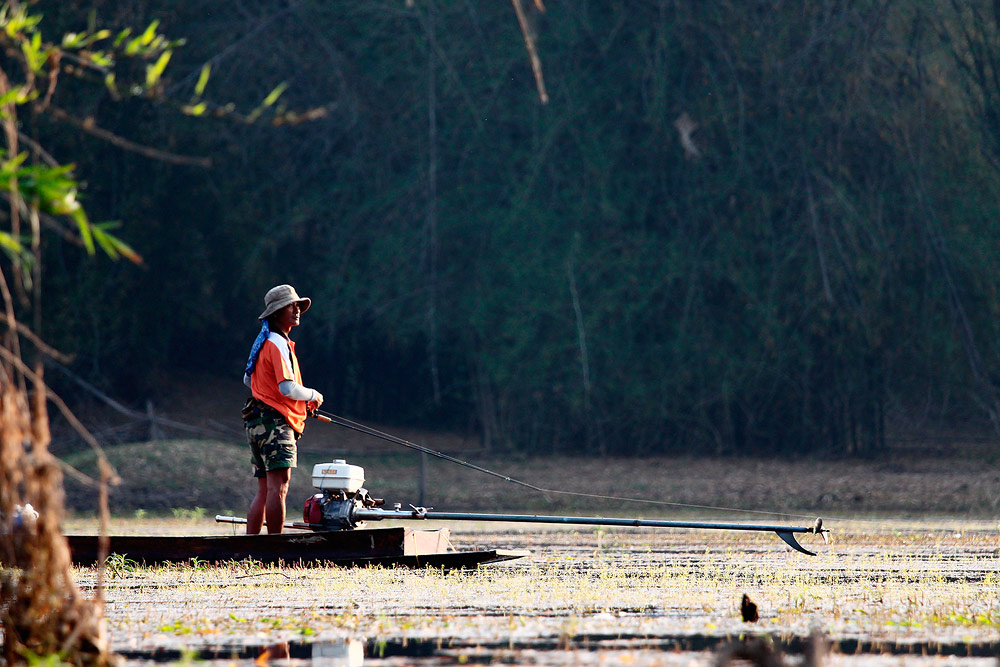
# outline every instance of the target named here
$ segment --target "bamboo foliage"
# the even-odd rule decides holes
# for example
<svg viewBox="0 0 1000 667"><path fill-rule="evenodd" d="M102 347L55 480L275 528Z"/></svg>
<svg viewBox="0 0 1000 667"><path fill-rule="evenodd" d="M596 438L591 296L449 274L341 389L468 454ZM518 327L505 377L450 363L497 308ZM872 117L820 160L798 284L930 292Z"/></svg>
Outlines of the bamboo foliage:
<svg viewBox="0 0 1000 667"><path fill-rule="evenodd" d="M264 80L290 81L288 104L322 104L330 113L312 125L169 127L144 106L94 111L99 124L213 157L210 173L164 164L152 166L106 147L92 153L110 179L89 191L109 218L140 217L129 236L156 267L143 275L110 263L81 281L59 247L60 270L49 278L65 300L57 312L77 334L72 341L91 377L145 395L149 367L168 368L182 350L193 367L234 377L245 351L250 304L272 283L295 282L317 298L302 345L330 404L354 416L476 430L489 448L533 452L871 455L882 451L891 424L994 415L998 294L995 277L998 172L992 168L996 18L992 3L906 0L566 2L514 2L524 21L515 22L508 3L389 2L383 3L261 2L250 8L191 0L147 3L149 20L170 10L193 31L192 50L176 50L170 64L188 75L164 83L165 90L188 90L211 64L210 90L246 95ZM101 294L101 315L73 306L82 294ZM215 342L201 357L184 344L193 334ZM123 343L111 351L100 343L107 331ZM544 68L545 105L539 100L538 60ZM173 232L176 219L191 223L182 237Z"/></svg>
<svg viewBox="0 0 1000 667"><path fill-rule="evenodd" d="M165 38L154 19L144 30L88 28L64 33L61 40L51 41L42 32L47 25L35 2L0 2L0 46L6 55L0 66L0 125L4 140L0 147L0 196L6 204L2 213L0 279L4 330L0 353L0 560L3 566L0 594L4 660L10 665L52 660L79 665L113 664L104 625L101 574L95 597L84 597L74 583L69 550L61 529L64 507L60 467L49 451L50 437L47 404L55 404L88 444L97 450L102 480L94 482L105 527L108 515L107 486L115 478L98 445L44 381L42 369L46 357L68 363L69 358L43 340L43 324L57 330L61 324L43 318L43 240L50 236L83 249L88 257L100 253L112 260L125 259L140 265L143 258L112 231L116 224L93 222L84 210L74 164L60 164L46 141L25 130L47 120L62 123L121 149L172 164L203 166L208 162L131 140L72 110L80 90L95 90L123 105L131 98L170 107L190 116L208 115L240 123L293 124L323 115L320 108L297 113L279 101L286 85L278 85L248 112L238 112L236 104L216 105L203 98L211 68L202 68L188 103L176 103L164 94L164 80L174 52L184 42Z"/></svg>
<svg viewBox="0 0 1000 667"><path fill-rule="evenodd" d="M31 13L27 5L13 2L0 5L0 39L8 53L20 54L0 70L0 104L5 141L0 157L7 226L0 234L8 260L0 272L6 330L0 358L0 508L0 551L4 569L0 590L5 664L23 664L53 656L72 664L102 665L112 661L104 625L102 593L88 600L74 583L68 546L62 534L63 504L61 471L48 449L50 440L46 403L50 393L42 377L42 355L61 356L42 342L36 331L40 328L41 267L39 254L43 222L93 254L99 246L108 256L140 259L129 246L107 232L107 226L91 223L77 199L77 185L70 165L59 165L35 142L26 138L23 143L34 148L35 159L23 151L19 118L22 107L43 113L51 104L63 55L74 59L73 49L84 49L108 35L70 36L63 40L65 50L43 41L39 31L40 17ZM34 331L18 321L22 312L34 314ZM101 68L102 55L90 54L91 62ZM25 360L30 355L36 359L31 370ZM155 75L146 78L155 85Z"/></svg>

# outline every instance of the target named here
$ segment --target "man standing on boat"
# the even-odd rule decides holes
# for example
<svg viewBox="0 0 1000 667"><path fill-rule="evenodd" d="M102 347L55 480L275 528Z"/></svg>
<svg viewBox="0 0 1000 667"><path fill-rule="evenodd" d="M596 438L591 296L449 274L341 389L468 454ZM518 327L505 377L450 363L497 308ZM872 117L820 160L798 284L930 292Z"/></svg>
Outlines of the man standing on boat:
<svg viewBox="0 0 1000 667"><path fill-rule="evenodd" d="M244 423L258 485L247 516L247 534L259 534L266 520L268 533L281 533L286 515L286 499L291 473L297 462L296 443L303 430L308 411L317 409L324 401L321 393L303 385L293 342L289 337L291 329L300 324L300 317L311 305L311 299L299 296L293 287L287 284L274 287L264 295L265 308L258 319L262 321L261 330L253 344L245 371L244 382L253 392L243 408Z"/></svg>

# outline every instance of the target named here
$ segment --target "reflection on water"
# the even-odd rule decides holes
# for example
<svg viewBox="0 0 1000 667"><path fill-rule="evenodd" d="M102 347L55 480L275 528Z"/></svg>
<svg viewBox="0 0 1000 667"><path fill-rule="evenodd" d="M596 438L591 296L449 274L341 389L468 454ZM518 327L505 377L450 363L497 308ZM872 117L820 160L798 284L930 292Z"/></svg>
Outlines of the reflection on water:
<svg viewBox="0 0 1000 667"><path fill-rule="evenodd" d="M238 661L247 661L259 666L290 661L307 661L318 667L360 667L364 663L365 643L355 638L335 641L301 642L281 642L266 646L253 645L205 647L193 650L167 649L119 651L119 655L125 659L127 664L136 665L146 663L174 663L189 664L193 661L203 662L223 661L231 665Z"/></svg>
<svg viewBox="0 0 1000 667"><path fill-rule="evenodd" d="M327 667L358 667L364 663L364 646L362 642L355 640L347 640L338 642L318 642L312 645L312 659L315 664Z"/></svg>
<svg viewBox="0 0 1000 667"><path fill-rule="evenodd" d="M318 667L360 667L364 661L364 645L361 641L350 639L338 641L323 641L304 644L284 642L261 648L254 662L258 665L264 665L272 661L287 660L292 658L309 660Z"/></svg>
<svg viewBox="0 0 1000 667"><path fill-rule="evenodd" d="M271 660L286 659L290 657L289 642L282 642L261 649L255 661L258 664L264 664Z"/></svg>
<svg viewBox="0 0 1000 667"><path fill-rule="evenodd" d="M530 662L537 665L558 665L579 662L582 653L635 662L640 655L650 659L652 664L691 664L693 657L704 658L729 651L739 644L717 636L695 635L664 637L613 635L602 636L591 635L519 641L450 640L443 643L439 640L400 639L363 641L354 639L310 642L283 642L265 646L254 645L205 647L193 650L170 649L119 651L129 665L223 661L228 665L235 665L238 661L259 666L307 662L318 667L360 667L368 657L369 667L386 664L397 664L401 658L408 664L425 666L471 662L477 664ZM906 643L861 642L849 639L831 641L824 637L827 651L859 660L891 656L904 657L908 659L938 657L989 658L995 661L1000 654L1000 642L972 643ZM808 651L810 638L788 637L769 637L768 642L777 655L804 656Z"/></svg>

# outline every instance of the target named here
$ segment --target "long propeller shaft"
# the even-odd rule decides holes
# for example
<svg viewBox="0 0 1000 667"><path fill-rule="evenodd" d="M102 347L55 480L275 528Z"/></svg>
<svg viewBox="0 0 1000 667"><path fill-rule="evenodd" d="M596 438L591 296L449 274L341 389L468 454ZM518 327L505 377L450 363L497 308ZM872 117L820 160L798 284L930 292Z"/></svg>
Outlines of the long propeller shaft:
<svg viewBox="0 0 1000 667"><path fill-rule="evenodd" d="M489 513L446 512L416 507L408 509L355 508L351 514L353 519L360 521L375 521L391 519L404 520L419 520L428 519L437 520L530 523L632 527L674 528L773 532L787 544L797 551L810 555L817 555L803 548L794 537L795 533L817 533L816 527L729 523L701 522L624 518L588 517L549 515L529 515Z"/></svg>

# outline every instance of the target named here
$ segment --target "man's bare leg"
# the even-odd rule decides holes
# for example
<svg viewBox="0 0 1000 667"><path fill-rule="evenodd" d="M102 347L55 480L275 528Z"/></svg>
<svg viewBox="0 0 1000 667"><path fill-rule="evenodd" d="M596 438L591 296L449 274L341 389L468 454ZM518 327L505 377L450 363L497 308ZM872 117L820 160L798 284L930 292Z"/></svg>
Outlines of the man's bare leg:
<svg viewBox="0 0 1000 667"><path fill-rule="evenodd" d="M268 487L266 478L257 478L258 484L257 491L248 511L246 530L247 534L259 534L263 526Z"/></svg>
<svg viewBox="0 0 1000 667"><path fill-rule="evenodd" d="M286 499L291 473L291 468L283 468L267 472L267 490L265 510L266 523L269 534L281 533L286 515Z"/></svg>

